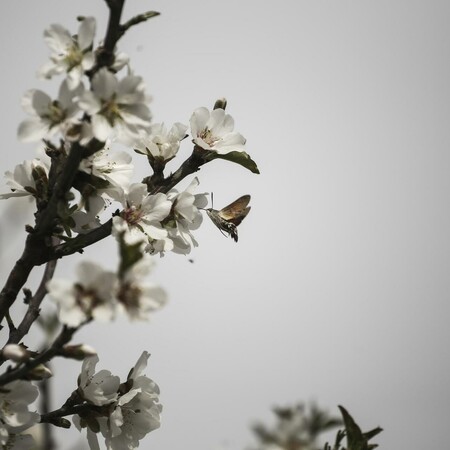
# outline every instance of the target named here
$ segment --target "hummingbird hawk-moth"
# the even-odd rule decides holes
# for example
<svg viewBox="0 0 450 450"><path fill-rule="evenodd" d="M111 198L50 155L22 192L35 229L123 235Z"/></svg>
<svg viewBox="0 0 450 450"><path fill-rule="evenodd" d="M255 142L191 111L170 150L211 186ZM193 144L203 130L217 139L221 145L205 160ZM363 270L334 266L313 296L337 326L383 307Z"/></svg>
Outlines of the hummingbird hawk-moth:
<svg viewBox="0 0 450 450"><path fill-rule="evenodd" d="M238 239L237 227L247 215L251 208L248 204L251 198L251 195L244 195L220 210L216 210L211 208L205 210L212 221L221 232L227 232L237 243Z"/></svg>

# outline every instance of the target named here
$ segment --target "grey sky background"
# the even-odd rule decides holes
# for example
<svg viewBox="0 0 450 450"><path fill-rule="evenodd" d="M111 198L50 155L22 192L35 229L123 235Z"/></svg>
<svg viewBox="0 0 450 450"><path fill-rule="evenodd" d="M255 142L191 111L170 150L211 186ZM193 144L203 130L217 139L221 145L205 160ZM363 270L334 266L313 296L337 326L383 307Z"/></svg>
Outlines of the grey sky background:
<svg viewBox="0 0 450 450"><path fill-rule="evenodd" d="M377 440L382 449L441 449L448 448L449 394L449 292L450 100L449 31L450 7L447 1L320 1L281 0L277 2L196 0L185 1L128 1L124 17L153 8L163 15L130 31L120 45L130 56L135 73L143 75L154 98L151 108L156 122L187 122L195 107L212 106L216 98L225 96L238 129L247 139L248 151L261 168L259 177L226 162L214 162L199 171L200 191L214 192L216 207L225 205L244 193L252 194L252 211L240 228L239 244L223 237L206 218L196 236L201 246L192 253L193 265L183 256L169 255L159 261L152 279L167 288L171 302L147 324L122 322L86 327L75 339L95 346L101 359L99 365L125 377L144 348L152 353L147 374L159 384L164 407L162 428L145 439L140 447L162 450L241 448L253 441L248 427L254 419L271 420L270 407L314 400L337 414L337 403L346 406L364 430L380 425L385 429ZM56 83L37 81L34 74L49 54L41 33L51 23L59 23L76 32L76 15L94 15L98 20L98 36L103 36L107 13L102 1L20 0L1 3L0 49L4 61L0 91L2 99L3 172L34 156L34 146L16 142L17 125L25 116L20 107L21 95L34 86L55 95ZM23 228L27 216L10 200L1 204L1 274L3 279L22 247L22 237L12 233ZM55 407L59 407L75 387L80 364L57 364ZM117 261L115 243L110 239L87 251L85 256L113 269ZM72 276L73 267L82 257L74 257L58 266L57 276ZM79 432L71 430L64 442L76 442ZM142 164L136 169L136 181L146 173Z"/></svg>

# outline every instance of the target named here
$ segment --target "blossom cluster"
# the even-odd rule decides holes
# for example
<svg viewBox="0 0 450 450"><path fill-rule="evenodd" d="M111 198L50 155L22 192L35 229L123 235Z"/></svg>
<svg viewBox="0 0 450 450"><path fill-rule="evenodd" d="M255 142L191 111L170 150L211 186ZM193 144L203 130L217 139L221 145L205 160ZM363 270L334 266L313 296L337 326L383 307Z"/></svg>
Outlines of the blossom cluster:
<svg viewBox="0 0 450 450"><path fill-rule="evenodd" d="M82 17L75 36L59 24L53 24L44 32L44 39L50 50L50 59L38 71L38 78L49 79L59 75L63 77L56 97L38 89L27 90L22 99L22 108L28 117L19 124L17 135L21 142L39 142L39 154L5 173L7 192L0 194L0 199L27 197L36 201L36 227L26 227L30 233L39 228L39 218L46 217L44 230L36 240L42 247L47 262L60 257L55 248L84 243L70 253L83 250L86 234L92 236L99 230L115 236L123 259L117 273L90 262L79 263L76 282L44 274L45 290L57 306L59 322L69 334L93 319L108 321L123 313L134 319L144 320L167 302L165 290L146 280L153 265L151 255L169 252L186 255L198 244L193 233L200 227L208 201L208 193L198 193L199 180L195 176L184 189L175 188L180 180L198 170L201 165L216 158L228 159L258 173L256 165L245 152L245 138L234 130L234 120L225 110L226 103L223 99L211 110L203 106L193 111L188 125L178 122L169 127L162 123L153 123L149 105L151 100L142 77L132 71L128 57L116 51L107 62L99 63L104 43L95 44L96 20L92 17ZM68 406L78 407L74 422L80 430L86 428L90 450L99 450L98 435L104 436L107 448L112 450L135 449L146 434L160 426L159 387L143 374L149 355L144 352L124 382L106 370L96 371L97 355L84 359L77 390L59 411L61 420ZM44 418L29 410L39 391L29 380L43 379L53 375L44 364L51 358L31 362L40 355L17 340L2 350L1 357L17 363L8 373L9 379L16 373L17 380L0 385L0 446L10 449L25 449L34 446L31 437L20 433ZM96 352L88 346L69 346L61 343L61 348L52 350L51 354L80 360ZM190 135L192 154L175 173L167 174L166 165L177 156L182 143ZM134 168L132 154L147 162L152 172L140 182L132 182ZM198 164L187 171L180 170L191 160ZM73 171L65 181L66 167ZM40 305L33 305L36 312Z"/></svg>
<svg viewBox="0 0 450 450"><path fill-rule="evenodd" d="M115 272L105 270L98 264L87 261L81 262L77 269L77 276L78 280L74 283L68 279L53 278L47 284L48 293L58 307L58 317L60 322L70 327L76 328L91 319L103 321L109 321L115 318L119 313L125 313L132 319L147 320L151 313L159 309L166 303L167 295L162 288L145 280L153 264L151 258L145 257L134 264L119 277Z"/></svg>
<svg viewBox="0 0 450 450"><path fill-rule="evenodd" d="M107 370L95 372L98 356L89 357L84 360L78 382L77 398L81 399L85 408L83 412L73 416L73 422L78 429L87 428L87 437L91 450L99 449L97 433L101 433L104 437L107 448L111 450L120 450L137 448L141 439L146 435L160 426L160 415L162 408L159 402L159 387L143 373L147 365L149 353L144 351L131 371L124 383L120 383L119 377L113 375Z"/></svg>
<svg viewBox="0 0 450 450"><path fill-rule="evenodd" d="M196 177L182 193L174 189L166 193L149 193L149 184L131 182L133 167L131 155L123 150L112 150L112 146L120 144L133 148L139 155L145 155L153 169L164 170L165 165L177 155L181 142L187 137L188 126L178 122L169 129L162 123L152 123L148 104L150 100L142 78L130 71L128 58L122 54L115 56L113 67L103 67L93 73L95 66L94 40L96 24L94 18L86 17L80 23L78 34L74 37L61 25L52 25L46 31L44 37L52 52L49 62L42 67L38 73L41 78L50 78L58 74L65 74L56 100L40 90L30 90L23 96L22 105L30 117L21 123L18 130L18 138L25 142L60 137L64 143L63 152L67 154L71 151L71 142L78 141L84 146L95 140L102 143L103 148L82 160L78 170L83 173L77 187L81 194L80 201L66 208L68 214L60 218L67 233L85 233L101 225L100 215L111 202L119 202L123 208L113 220L113 236L125 232L125 240L130 243L141 241L150 254L169 252L187 254L198 244L191 231L198 229L202 221L200 210L207 206L206 194L194 194L199 183ZM198 152L224 154L244 151L245 138L234 130L233 118L220 107L211 111L202 107L195 110L190 119L190 130L193 143ZM12 192L1 194L0 198L29 195L39 199L40 192L36 188L37 179L44 185L51 166L49 158L43 155L16 167L14 172L6 172L6 183ZM116 73L124 67L128 67L128 73L120 79ZM90 82L90 89L85 88L85 78Z"/></svg>

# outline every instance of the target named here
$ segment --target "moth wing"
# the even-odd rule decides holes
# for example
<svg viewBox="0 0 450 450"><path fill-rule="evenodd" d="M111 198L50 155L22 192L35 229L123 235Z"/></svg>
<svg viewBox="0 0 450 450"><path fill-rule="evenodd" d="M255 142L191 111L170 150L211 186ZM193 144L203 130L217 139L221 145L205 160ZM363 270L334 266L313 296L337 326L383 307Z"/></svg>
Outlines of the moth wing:
<svg viewBox="0 0 450 450"><path fill-rule="evenodd" d="M250 209L250 207L247 208L248 203L250 202L251 196L249 195L244 195L228 205L223 208L218 212L221 218L225 220L230 221L234 223L235 218L241 216L243 217L239 220L239 224L248 213Z"/></svg>
<svg viewBox="0 0 450 450"><path fill-rule="evenodd" d="M228 221L231 222L235 225L238 226L247 215L249 212L251 208L250 206L246 207L246 208L233 218Z"/></svg>

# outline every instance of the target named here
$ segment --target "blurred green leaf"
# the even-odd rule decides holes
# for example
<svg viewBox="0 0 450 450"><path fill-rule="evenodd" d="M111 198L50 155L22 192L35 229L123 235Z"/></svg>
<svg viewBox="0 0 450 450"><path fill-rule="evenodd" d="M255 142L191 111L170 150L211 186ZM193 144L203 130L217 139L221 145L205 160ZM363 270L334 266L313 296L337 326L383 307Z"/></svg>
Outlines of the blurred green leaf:
<svg viewBox="0 0 450 450"><path fill-rule="evenodd" d="M142 241L131 245L126 243L124 239L124 232L119 237L119 249L120 259L119 272L119 276L121 276L131 267L138 261L143 257L142 246Z"/></svg>
<svg viewBox="0 0 450 450"><path fill-rule="evenodd" d="M370 431L363 433L352 417L348 412L343 406L339 405L340 410L344 421L345 429L345 433L347 437L347 450L370 450L375 448L379 445L375 444L369 444L369 440L381 432L383 430L379 427L378 427ZM334 448L338 450L340 439L337 444L338 446Z"/></svg>

